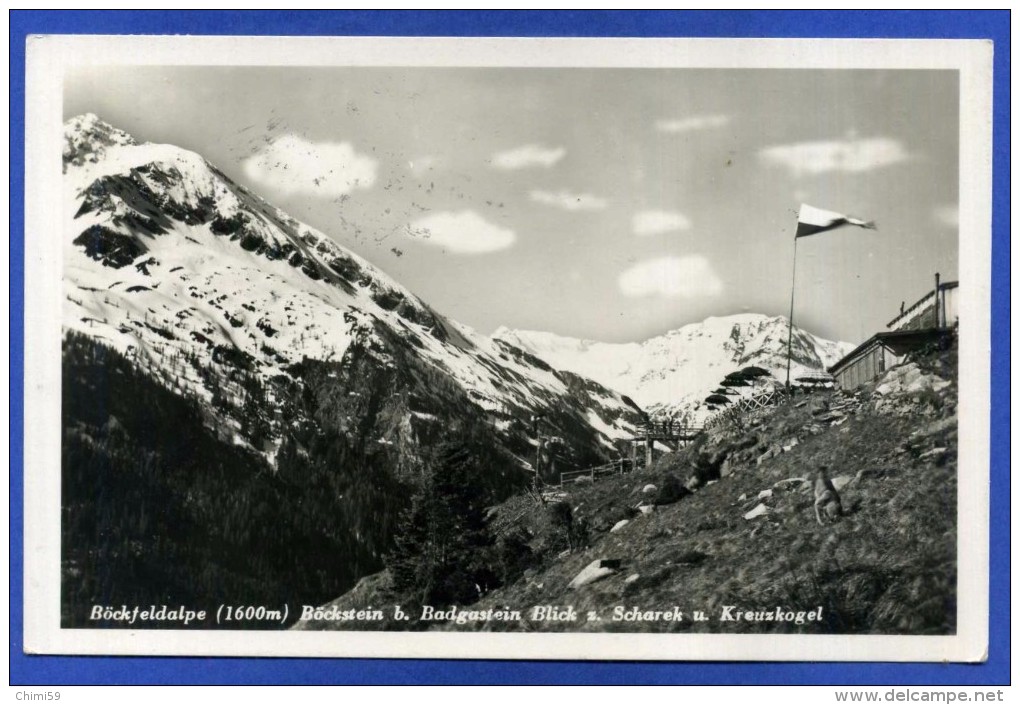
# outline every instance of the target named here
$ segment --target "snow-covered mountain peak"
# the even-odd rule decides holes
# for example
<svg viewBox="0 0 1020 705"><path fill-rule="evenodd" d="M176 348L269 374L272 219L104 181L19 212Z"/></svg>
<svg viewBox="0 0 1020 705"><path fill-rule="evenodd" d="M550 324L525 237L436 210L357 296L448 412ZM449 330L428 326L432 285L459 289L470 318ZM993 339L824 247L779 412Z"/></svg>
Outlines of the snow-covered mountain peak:
<svg viewBox="0 0 1020 705"><path fill-rule="evenodd" d="M510 344L491 339L441 315L396 281L322 232L295 219L237 183L198 154L172 145L137 142L90 114L66 122L64 230L65 328L99 339L133 359L165 383L216 406L227 384L240 396L239 384L251 375L265 383L291 374L305 359L343 364L372 358L371 367L406 375L397 362L403 358L432 371L406 381L414 388L442 383L458 387L472 408L487 415L501 432L512 428L518 446L525 441L520 420L554 409L554 423L587 441L574 443L579 455L613 447L612 440L633 433L637 410L623 398L589 381L579 382ZM421 404L417 418L438 418L435 399Z"/></svg>
<svg viewBox="0 0 1020 705"><path fill-rule="evenodd" d="M64 138L63 159L65 166L69 164L80 165L87 162L95 163L103 156L109 147L138 144L133 137L103 121L93 113L87 113L72 118L64 123Z"/></svg>
<svg viewBox="0 0 1020 705"><path fill-rule="evenodd" d="M546 360L556 367L587 376L633 399L644 408L654 410L694 410L728 373L751 365L770 370L776 379L785 379L789 325L786 317L749 313L708 318L704 321L688 324L642 342L615 344L575 339L544 332L500 329L494 335ZM822 339L794 326L792 340L792 377L823 371L851 349L852 345Z"/></svg>

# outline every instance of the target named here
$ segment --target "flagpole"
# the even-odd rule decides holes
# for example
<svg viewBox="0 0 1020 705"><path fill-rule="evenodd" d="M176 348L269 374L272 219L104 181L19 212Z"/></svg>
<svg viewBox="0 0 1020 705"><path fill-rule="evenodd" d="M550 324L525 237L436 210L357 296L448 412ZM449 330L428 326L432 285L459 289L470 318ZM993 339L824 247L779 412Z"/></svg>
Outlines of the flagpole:
<svg viewBox="0 0 1020 705"><path fill-rule="evenodd" d="M790 392L791 359L792 355L792 336L794 305L794 301L796 274L796 264L797 244L798 238L795 233L793 253L793 268L790 303L790 312L788 320L788 344L787 359L786 382L786 391Z"/></svg>
<svg viewBox="0 0 1020 705"><path fill-rule="evenodd" d="M819 209L802 203L798 212L797 227L795 232L793 254L793 263L788 330L786 384L786 392L792 391L790 381L792 361L792 342L796 272L797 239L801 236L808 236L842 227L846 225L851 225L868 229L876 229L873 221L866 221L836 212Z"/></svg>

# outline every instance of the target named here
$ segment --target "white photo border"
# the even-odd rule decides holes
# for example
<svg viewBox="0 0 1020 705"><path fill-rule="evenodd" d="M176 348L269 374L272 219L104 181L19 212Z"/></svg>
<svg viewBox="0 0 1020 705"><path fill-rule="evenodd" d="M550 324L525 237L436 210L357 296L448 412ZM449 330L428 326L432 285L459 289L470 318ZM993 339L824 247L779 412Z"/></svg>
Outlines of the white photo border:
<svg viewBox="0 0 1020 705"><path fill-rule="evenodd" d="M992 161L992 45L983 40L737 39L271 37L46 35L29 37L26 49L25 109L25 306L24 481L24 651L45 654L437 658L500 658L601 660L906 661L980 662L987 658L989 614L989 470L990 416ZM285 632L64 629L60 628L60 376L61 286L60 212L48 197L60 188L63 71L82 64L232 66L435 66L906 69L943 69L960 71L960 232L969 236L960 251L959 276L969 284L961 288L960 397L959 413L960 477L958 500L958 632L953 636L580 634Z"/></svg>

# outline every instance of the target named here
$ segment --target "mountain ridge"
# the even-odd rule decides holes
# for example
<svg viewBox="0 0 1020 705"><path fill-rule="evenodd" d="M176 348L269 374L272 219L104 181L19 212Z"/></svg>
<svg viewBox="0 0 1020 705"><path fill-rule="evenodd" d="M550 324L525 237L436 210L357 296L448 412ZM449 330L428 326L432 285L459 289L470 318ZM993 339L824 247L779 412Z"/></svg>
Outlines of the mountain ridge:
<svg viewBox="0 0 1020 705"><path fill-rule="evenodd" d="M758 366L770 371L776 380L785 381L787 341L790 330L786 317L745 313L711 318L692 323L640 342L610 343L569 337L541 331L518 330L501 327L492 334L494 338L507 341L548 361L555 366L593 379L632 398L643 408L668 415L692 413L701 418L711 412L702 401L730 373L748 366ZM791 377L821 373L853 348L851 343L826 340L793 326Z"/></svg>
<svg viewBox="0 0 1020 705"><path fill-rule="evenodd" d="M137 360L155 375L212 406L217 392L202 365L212 365L226 396L239 403L235 372L254 375L264 384L289 375L294 365L306 359L341 362L355 349L364 350L379 368L391 367L406 352L455 382L527 469L535 442L526 420L539 414L546 419L546 435L566 438L566 462L593 461L614 449L615 440L632 435L641 417L633 404L607 389L586 388L583 399L574 398L570 383L550 366L504 341L496 341L440 314L405 287L322 232L295 219L231 179L197 153L169 145L141 143L90 114L70 119L65 126L65 282L64 327L100 340ZM391 425L380 442L402 444L431 413L427 392L421 391L422 409L406 409L406 423ZM234 429L235 442L248 443L236 414L212 409L222 424ZM270 418L277 441L286 430ZM260 447L270 459L279 445ZM594 413L599 423L586 420Z"/></svg>
<svg viewBox="0 0 1020 705"><path fill-rule="evenodd" d="M468 448L479 460L471 487L490 503L530 486L536 473L553 482L561 470L594 465L617 456L619 440L634 435L643 417L634 403L594 382L562 371L504 341L495 341L441 314L372 264L233 181L199 154L170 145L140 143L90 114L67 121L63 157L63 272L61 601L64 626L89 626L89 606L104 601L146 604L175 599L272 605L285 598L319 602L380 568L415 480L428 470L431 456L448 443Z"/></svg>

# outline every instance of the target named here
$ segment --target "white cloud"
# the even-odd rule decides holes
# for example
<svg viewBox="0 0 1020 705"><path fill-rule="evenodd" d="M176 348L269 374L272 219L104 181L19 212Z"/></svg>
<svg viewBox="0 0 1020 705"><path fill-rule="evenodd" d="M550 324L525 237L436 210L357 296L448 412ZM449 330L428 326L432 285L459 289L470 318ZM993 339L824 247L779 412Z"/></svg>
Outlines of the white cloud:
<svg viewBox="0 0 1020 705"><path fill-rule="evenodd" d="M458 212L436 212L423 217L413 222L406 234L411 237L431 246L441 247L458 254L482 254L509 248L516 240L516 235L513 230L490 223L474 211L466 210Z"/></svg>
<svg viewBox="0 0 1020 705"><path fill-rule="evenodd" d="M376 178L378 162L370 157L358 154L349 142L310 142L298 136L289 134L280 136L243 161L243 168L247 177L258 184L270 187L279 193L290 194L299 193L327 198L349 193L355 189L371 187Z"/></svg>
<svg viewBox="0 0 1020 705"><path fill-rule="evenodd" d="M658 210L645 210L635 214L632 220L633 232L638 235L653 235L678 230L686 230L691 227L691 223L687 217L678 212Z"/></svg>
<svg viewBox="0 0 1020 705"><path fill-rule="evenodd" d="M513 149L497 153L492 156L492 164L494 168L505 170L514 170L537 166L548 168L560 161L566 154L566 149L562 147L552 148L530 144Z"/></svg>
<svg viewBox="0 0 1020 705"><path fill-rule="evenodd" d="M618 284L621 292L628 297L643 297L656 295L667 298L693 298L718 295L723 289L722 283L707 260L701 256L666 256L640 262L627 269L619 275Z"/></svg>
<svg viewBox="0 0 1020 705"><path fill-rule="evenodd" d="M959 207L954 205L937 206L934 210L933 215L936 221L941 224L951 228L955 228L959 227Z"/></svg>
<svg viewBox="0 0 1020 705"><path fill-rule="evenodd" d="M589 194L576 194L563 190L556 192L533 190L529 194L531 200L548 205L571 211L592 210L600 210L607 207L608 201L602 198Z"/></svg>
<svg viewBox="0 0 1020 705"><path fill-rule="evenodd" d="M910 155L899 141L888 138L852 139L842 140L807 142L773 146L760 151L759 158L768 164L785 167L791 171L795 177L833 172L862 173L907 160Z"/></svg>
<svg viewBox="0 0 1020 705"><path fill-rule="evenodd" d="M730 123L730 119L729 115L715 114L709 115L700 115L677 119L665 119L656 121L656 129L661 132L670 133L680 133L722 127Z"/></svg>

